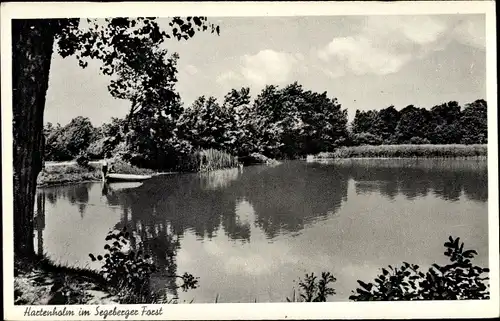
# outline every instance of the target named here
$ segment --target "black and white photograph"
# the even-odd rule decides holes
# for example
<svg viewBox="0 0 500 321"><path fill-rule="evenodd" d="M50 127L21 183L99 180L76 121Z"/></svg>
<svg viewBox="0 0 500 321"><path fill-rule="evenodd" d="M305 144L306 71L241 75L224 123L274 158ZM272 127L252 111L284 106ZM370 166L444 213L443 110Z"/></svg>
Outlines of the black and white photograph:
<svg viewBox="0 0 500 321"><path fill-rule="evenodd" d="M377 310L377 317L440 316L499 316L498 239L498 169L495 5L488 1L417 3L283 3L125 4L74 3L48 4L2 3L2 178L4 262L4 317L8 320L81 320L259 318L364 317ZM387 303L402 300L409 308L396 313Z"/></svg>

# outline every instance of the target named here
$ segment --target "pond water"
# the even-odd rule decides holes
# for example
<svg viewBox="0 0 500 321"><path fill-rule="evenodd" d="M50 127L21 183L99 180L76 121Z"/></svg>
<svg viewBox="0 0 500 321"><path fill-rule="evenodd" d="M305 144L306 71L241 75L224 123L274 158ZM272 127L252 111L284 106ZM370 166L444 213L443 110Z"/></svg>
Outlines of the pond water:
<svg viewBox="0 0 500 321"><path fill-rule="evenodd" d="M154 276L153 283L156 287L169 289L169 294L179 297L180 302L212 303L217 296L219 302L282 302L291 297L298 280L308 273L332 272L337 280L334 284L337 293L331 301L346 301L359 280L370 281L387 265L398 265L405 261L425 267L446 261L443 244L450 235L462 237L466 247L478 250L477 264L486 267L488 254L487 164L486 160L373 160L336 161L329 163L286 162L277 166L256 166L198 174L176 174L155 177L143 183L113 184L103 189L102 183L89 183L39 189L37 197L37 216L35 220L35 247L57 262L75 266L98 268L88 254L104 254L105 237L110 230L126 226L135 231L163 271ZM172 280L165 275L188 272L199 278L199 288L185 292L173 290Z"/></svg>

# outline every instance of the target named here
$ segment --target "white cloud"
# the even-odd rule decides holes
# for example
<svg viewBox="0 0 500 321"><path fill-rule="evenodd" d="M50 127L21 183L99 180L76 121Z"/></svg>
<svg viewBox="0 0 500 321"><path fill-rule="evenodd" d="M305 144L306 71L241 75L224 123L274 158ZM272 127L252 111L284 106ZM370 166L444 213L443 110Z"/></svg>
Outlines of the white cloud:
<svg viewBox="0 0 500 321"><path fill-rule="evenodd" d="M484 18L482 19L474 19L461 21L453 30L453 35L456 40L466 45L472 46L478 48L485 48L486 42L486 32L485 27Z"/></svg>
<svg viewBox="0 0 500 321"><path fill-rule="evenodd" d="M303 54L291 54L283 52L279 52L268 49L259 51L256 55L244 55L241 59L241 63L237 71L229 71L222 74L217 77L217 83L226 83L230 81L243 81L258 86L263 86L267 84L279 84L288 81L299 61L304 59Z"/></svg>
<svg viewBox="0 0 500 321"><path fill-rule="evenodd" d="M190 75L194 75L198 73L198 68L197 70L196 66L190 64L185 67L185 71Z"/></svg>
<svg viewBox="0 0 500 321"><path fill-rule="evenodd" d="M228 71L222 73L216 77L216 82L223 85L231 84L232 82L236 81L240 82L242 80L242 76L236 72L232 71Z"/></svg>
<svg viewBox="0 0 500 321"><path fill-rule="evenodd" d="M332 55L335 58L336 62L342 64L349 69L355 74L362 75L362 74L371 73L384 75L396 72L410 59L410 55L402 53L392 53L381 48L377 48L369 39L362 37L355 38L351 37L346 37L342 38L336 38L332 40L324 51L320 54L320 58L328 61ZM342 71L330 72L336 75L343 75Z"/></svg>
<svg viewBox="0 0 500 321"><path fill-rule="evenodd" d="M378 40L378 38L384 42L388 40L393 41L397 43L410 42L420 45L424 45L432 43L439 39L439 38L447 28L447 24L435 17L427 16L370 16L365 21L365 25L362 32L365 35L371 35L373 40Z"/></svg>
<svg viewBox="0 0 500 321"><path fill-rule="evenodd" d="M261 86L270 83L281 83L287 81L297 60L293 55L287 53L272 51L274 50L263 50L254 55L245 55L243 58L243 66L241 69L241 73L248 81Z"/></svg>
<svg viewBox="0 0 500 321"><path fill-rule="evenodd" d="M415 59L423 58L435 51L443 50L453 38L467 45L480 46L484 43L484 21L465 20L455 27L450 20L445 20L437 16L369 16L364 21L364 26L358 34L351 36L333 38L331 42L317 51L316 56L325 63L325 73L333 77L338 77L349 71L357 75L370 74L384 75L398 72L401 68ZM328 70L332 66L339 66L344 67L344 72Z"/></svg>

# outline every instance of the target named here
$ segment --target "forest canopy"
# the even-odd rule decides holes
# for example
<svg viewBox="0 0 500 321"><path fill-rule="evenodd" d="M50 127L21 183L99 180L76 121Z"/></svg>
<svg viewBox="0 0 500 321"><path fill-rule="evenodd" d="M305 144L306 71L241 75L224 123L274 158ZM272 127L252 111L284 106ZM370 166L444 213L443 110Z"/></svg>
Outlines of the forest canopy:
<svg viewBox="0 0 500 321"><path fill-rule="evenodd" d="M339 147L346 146L393 144L487 144L487 103L483 100L477 100L462 107L455 100L428 108L410 105L399 110L392 106L377 110L356 111L353 121L348 123L347 110L342 108L336 98L329 97L327 93L318 93L305 89L296 82L281 88L273 85L267 85L252 101L249 88L231 89L220 102L214 97L200 96L190 106L184 107L178 96L163 103L159 99L134 113L133 117L115 118L99 127L94 127L89 118L77 117L65 126L48 123L44 126L45 144L45 161L62 161L74 159L83 153L93 160L118 155L139 166L157 169L175 169L185 156L204 149L215 149L237 156L246 156L252 153L260 153L268 157L283 159L301 158L307 155L333 151Z"/></svg>

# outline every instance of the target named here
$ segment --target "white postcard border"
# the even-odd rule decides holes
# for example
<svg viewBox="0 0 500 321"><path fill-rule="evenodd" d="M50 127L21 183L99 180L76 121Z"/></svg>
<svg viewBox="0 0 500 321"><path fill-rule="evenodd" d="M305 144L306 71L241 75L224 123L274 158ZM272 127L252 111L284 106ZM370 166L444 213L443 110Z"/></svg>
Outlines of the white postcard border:
<svg viewBox="0 0 500 321"><path fill-rule="evenodd" d="M170 16L201 15L209 17L323 15L370 15L393 14L404 15L427 14L486 14L486 30L488 129L489 261L491 288L491 300L481 301L428 302L391 302L305 303L189 304L163 305L163 315L155 317L136 316L127 318L135 320L174 319L178 320L225 319L324 319L341 318L345 319L364 318L368 319L385 318L459 318L494 317L499 315L499 295L498 174L497 89L496 58L496 28L495 3L491 1L445 1L422 2L413 1L396 3L366 2L301 2L295 3L285 2L263 3L241 2L196 3L190 2L166 3L2 3L1 8L2 124L3 247L4 271L4 318L8 320L103 320L94 315L97 306L64 306L68 311L75 311L75 317L24 317L27 306L13 306L13 213L12 208L13 190L12 142L11 23L11 18L49 18L131 16ZM103 309L142 309L140 305L117 305L113 306L99 306ZM92 311L89 317L77 316L81 309ZM105 320L119 320L124 318L110 316ZM160 307L149 305L151 309ZM36 310L40 306L30 306Z"/></svg>

